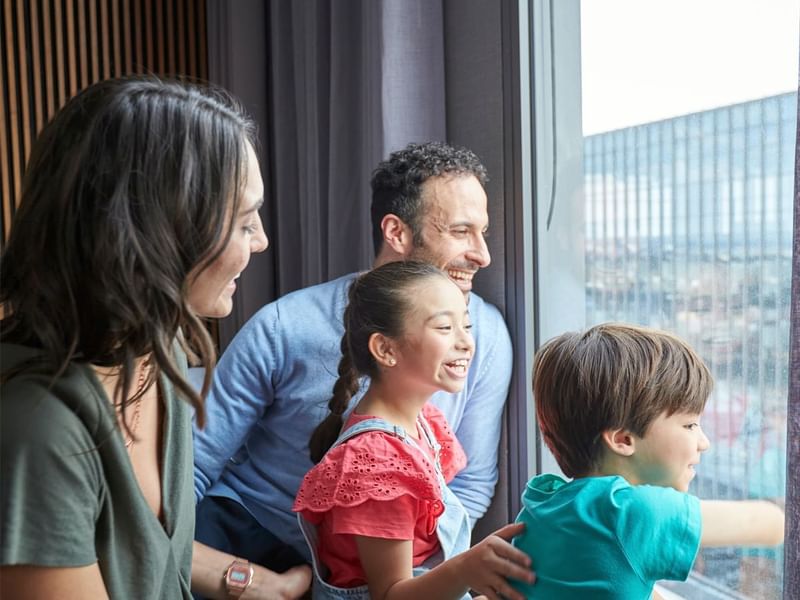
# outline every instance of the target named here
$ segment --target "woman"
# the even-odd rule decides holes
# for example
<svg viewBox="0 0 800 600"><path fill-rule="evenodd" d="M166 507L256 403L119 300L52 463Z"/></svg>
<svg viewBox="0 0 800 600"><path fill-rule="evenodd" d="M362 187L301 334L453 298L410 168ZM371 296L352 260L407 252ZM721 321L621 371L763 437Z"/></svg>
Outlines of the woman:
<svg viewBox="0 0 800 600"><path fill-rule="evenodd" d="M253 252L261 252L269 245L257 212L263 201L263 184L252 144L252 125L235 103L221 92L149 78L106 81L93 85L69 101L42 132L33 147L23 183L22 198L0 266L2 401L0 464L2 522L0 596L11 598L189 598L194 509L190 420L192 408L200 425L204 418L202 398L208 388L216 353L202 317L222 317L230 313L237 280ZM206 369L201 395L186 380L187 355Z"/></svg>

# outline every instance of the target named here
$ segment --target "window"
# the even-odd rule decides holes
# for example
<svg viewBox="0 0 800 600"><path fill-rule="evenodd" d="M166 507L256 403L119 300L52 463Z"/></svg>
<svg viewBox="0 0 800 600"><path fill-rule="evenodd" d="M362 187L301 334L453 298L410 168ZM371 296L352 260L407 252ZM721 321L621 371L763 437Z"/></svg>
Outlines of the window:
<svg viewBox="0 0 800 600"><path fill-rule="evenodd" d="M714 0L582 0L581 2L532 2L533 110L534 115L540 341L563 331L607 321L627 321L672 330L688 340L706 360L717 382L702 424L712 442L691 491L702 498L723 499L770 498L782 503L785 492L790 289L800 1ZM684 597L775 599L781 598L783 558L781 549L702 549L689 583L668 586ZM564 289L548 292L548 273L583 284L572 288L584 301L564 302ZM583 182L582 194L569 184L576 171ZM543 451L543 470L556 468ZM573 81L571 70L581 72L580 81Z"/></svg>

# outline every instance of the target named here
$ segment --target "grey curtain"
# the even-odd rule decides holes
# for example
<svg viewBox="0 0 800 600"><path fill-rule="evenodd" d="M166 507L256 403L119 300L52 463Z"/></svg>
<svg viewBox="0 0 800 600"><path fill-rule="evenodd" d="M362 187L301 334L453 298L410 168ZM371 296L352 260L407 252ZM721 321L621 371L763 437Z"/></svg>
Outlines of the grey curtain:
<svg viewBox="0 0 800 600"><path fill-rule="evenodd" d="M272 247L264 257L257 257L242 279L233 329L237 328L261 305L288 292L370 266L374 257L369 219L370 173L381 159L410 142L446 138L444 60L442 6L439 0L332 1L328 0L239 0L235 2L209 1L211 77L243 99L260 124L260 152L267 193L263 216Z"/></svg>
<svg viewBox="0 0 800 600"><path fill-rule="evenodd" d="M793 251L791 302L790 356L790 372L788 407L786 504L787 529L785 538L784 587L783 600L797 600L800 596L800 128L796 136L795 191ZM798 123L800 123L800 107L798 113Z"/></svg>
<svg viewBox="0 0 800 600"><path fill-rule="evenodd" d="M277 294L286 292L372 265L373 254L369 220L370 172L387 153L412 141L445 138L443 58L441 3L427 0L403 0L359 2L300 1L275 0L269 3L270 111L270 168L275 246Z"/></svg>
<svg viewBox="0 0 800 600"><path fill-rule="evenodd" d="M480 272L474 288L481 295L507 313L506 280L516 272L513 249L520 243L508 234L507 218L522 201L513 161L519 108L514 102L514 62L517 0L208 0L210 79L236 94L259 123L259 151L266 188L262 217L271 243L268 252L255 256L239 281L233 314L219 325L222 349L249 317L267 302L288 292L370 266L374 257L369 218L369 178L378 161L412 141L444 140L473 149L487 166L492 267ZM504 432L500 456L500 479L494 504L475 532L482 536L510 520L508 477L509 448L523 448L524 440L507 445ZM517 388L525 384L526 373L520 372ZM509 321L512 337L517 328Z"/></svg>

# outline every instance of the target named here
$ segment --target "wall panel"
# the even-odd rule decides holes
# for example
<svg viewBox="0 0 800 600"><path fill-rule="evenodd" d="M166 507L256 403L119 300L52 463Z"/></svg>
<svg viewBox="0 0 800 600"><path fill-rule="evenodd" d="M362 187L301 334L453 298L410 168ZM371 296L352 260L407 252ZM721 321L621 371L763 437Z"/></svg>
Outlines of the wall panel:
<svg viewBox="0 0 800 600"><path fill-rule="evenodd" d="M164 76L184 76L191 80L208 80L206 46L206 0L3 0L0 16L0 194L3 200L0 215L0 246L5 242L20 195L24 168L33 141L40 130L69 97L96 81L131 74L149 73Z"/></svg>

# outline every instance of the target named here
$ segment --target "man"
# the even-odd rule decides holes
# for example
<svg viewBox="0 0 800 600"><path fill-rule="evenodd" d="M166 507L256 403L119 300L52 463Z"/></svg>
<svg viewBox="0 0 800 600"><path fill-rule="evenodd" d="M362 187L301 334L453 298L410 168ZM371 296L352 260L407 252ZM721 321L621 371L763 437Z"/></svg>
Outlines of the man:
<svg viewBox="0 0 800 600"><path fill-rule="evenodd" d="M302 477L312 467L307 444L312 431L326 416L341 354L342 318L353 273L327 283L296 291L265 306L242 328L220 360L206 406L208 426L195 432L195 488L198 504L193 582L207 578L217 591L223 588L222 575L233 565L227 588L234 593L251 579L247 596L257 598L255 587L284 585L289 577L296 583L305 573L293 568L280 577L256 565L254 577L246 562L233 562L237 556L279 572L307 560L307 550L291 506ZM485 168L472 152L440 143L412 144L380 164L373 175L371 212L377 265L412 258L441 266L467 297L476 351L465 388L457 394L436 393L432 400L444 413L468 455L468 465L450 485L475 522L489 507L497 477L497 454L501 417L510 379L512 363L510 337L499 310L471 292L474 274L491 263L485 237L488 223Z"/></svg>

